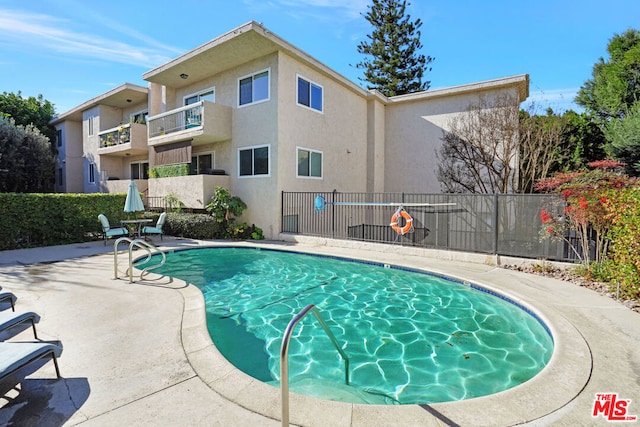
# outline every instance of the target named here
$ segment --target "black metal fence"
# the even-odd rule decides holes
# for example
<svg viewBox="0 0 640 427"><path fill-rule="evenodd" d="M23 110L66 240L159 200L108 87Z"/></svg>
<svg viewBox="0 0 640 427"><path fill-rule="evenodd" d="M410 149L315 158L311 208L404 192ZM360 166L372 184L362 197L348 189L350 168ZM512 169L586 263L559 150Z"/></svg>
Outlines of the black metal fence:
<svg viewBox="0 0 640 427"><path fill-rule="evenodd" d="M282 231L295 234L388 243L441 249L563 261L575 261L575 254L567 242L572 240L570 235L564 242L540 237L542 227L540 212L543 207L563 210L563 201L552 195L522 194L505 195L376 193L342 193L335 191L323 193L301 192L282 192ZM413 217L413 230L403 235L390 228L391 219L400 204Z"/></svg>

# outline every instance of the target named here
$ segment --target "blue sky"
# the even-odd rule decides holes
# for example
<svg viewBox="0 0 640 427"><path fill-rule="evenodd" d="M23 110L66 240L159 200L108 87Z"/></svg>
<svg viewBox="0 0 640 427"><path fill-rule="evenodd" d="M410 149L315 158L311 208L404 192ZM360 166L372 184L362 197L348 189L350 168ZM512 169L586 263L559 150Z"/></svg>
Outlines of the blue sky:
<svg viewBox="0 0 640 427"><path fill-rule="evenodd" d="M364 17L370 0L240 0L230 1L180 0L171 2L140 0L135 1L37 0L24 1L0 0L0 92L21 92L24 97L41 95L54 104L58 114L125 82L146 85L141 76L145 72L230 30L251 20L263 23L268 29L356 83L363 72L353 66L362 59L355 48L372 29ZM413 0L408 10L412 19L420 18L423 22L422 33L423 53L436 58L427 77L433 89L458 85L525 73L530 75L530 97L523 107L534 101L538 111L551 107L556 111L579 108L571 102L581 85L590 78L593 65L601 57L607 57L606 46L613 35L631 28L640 29L640 0L538 0L530 2L465 0L451 1Z"/></svg>

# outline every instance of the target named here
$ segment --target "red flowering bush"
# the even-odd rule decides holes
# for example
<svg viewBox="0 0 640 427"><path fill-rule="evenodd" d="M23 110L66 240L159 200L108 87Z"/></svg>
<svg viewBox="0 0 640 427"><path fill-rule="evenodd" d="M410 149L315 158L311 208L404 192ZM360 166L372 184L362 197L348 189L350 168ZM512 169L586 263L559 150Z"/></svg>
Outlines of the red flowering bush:
<svg viewBox="0 0 640 427"><path fill-rule="evenodd" d="M594 270L599 271L600 278L608 278L614 292L620 291L620 297L640 299L640 182L622 173L623 163L606 160L589 164L595 169L557 174L536 184L537 191L559 194L564 205L557 202L541 210L540 217L542 225L541 234L546 237L559 238L571 243L569 236L575 235L579 243L578 247L571 246L578 257L588 265L590 258L590 251L593 245L597 269L588 268L588 273L592 276Z"/></svg>
<svg viewBox="0 0 640 427"><path fill-rule="evenodd" d="M559 194L564 202L564 207L557 205L551 206L541 212L542 228L543 236L562 239L568 242L580 260L587 263L591 260L591 246L593 242L595 260L600 263L607 254L609 242L608 234L611 224L611 218L606 215L607 211L604 204L607 200L607 192L623 189L632 184L633 180L621 172L624 164L619 162L608 160L589 163L591 170L586 169L567 173L558 173L549 178L541 180L535 186L536 191ZM572 236L576 236L578 243L578 248L572 244ZM548 212L556 212L555 216Z"/></svg>

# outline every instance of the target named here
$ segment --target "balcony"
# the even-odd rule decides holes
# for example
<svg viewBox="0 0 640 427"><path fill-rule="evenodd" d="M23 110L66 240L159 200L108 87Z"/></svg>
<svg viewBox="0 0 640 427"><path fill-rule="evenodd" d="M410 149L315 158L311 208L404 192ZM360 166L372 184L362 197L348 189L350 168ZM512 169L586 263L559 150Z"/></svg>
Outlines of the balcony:
<svg viewBox="0 0 640 427"><path fill-rule="evenodd" d="M98 133L99 141L98 155L114 155L119 156L145 154L148 153L146 125L138 123L128 123Z"/></svg>
<svg viewBox="0 0 640 427"><path fill-rule="evenodd" d="M194 175L148 179L149 187L149 197L163 198L169 195L176 197L180 200L185 208L190 209L204 209L210 201L215 191L215 187L219 186L231 189L231 183L229 175L212 175L202 174L200 175Z"/></svg>
<svg viewBox="0 0 640 427"><path fill-rule="evenodd" d="M161 145L184 140L192 139L192 145L203 144L231 139L231 122L232 108L207 101L200 102L176 109L148 118L148 129L149 145Z"/></svg>

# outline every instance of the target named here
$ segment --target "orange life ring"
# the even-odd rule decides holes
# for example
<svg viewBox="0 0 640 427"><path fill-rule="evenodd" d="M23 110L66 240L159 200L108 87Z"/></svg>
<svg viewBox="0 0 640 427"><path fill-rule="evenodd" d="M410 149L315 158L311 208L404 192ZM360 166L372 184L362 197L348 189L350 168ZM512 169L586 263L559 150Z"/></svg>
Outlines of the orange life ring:
<svg viewBox="0 0 640 427"><path fill-rule="evenodd" d="M403 210L398 210L392 216L390 225L395 232L399 234L403 235L411 231L413 224L413 219L407 211ZM402 227L398 226L398 219L400 215L405 221L405 225Z"/></svg>

